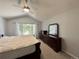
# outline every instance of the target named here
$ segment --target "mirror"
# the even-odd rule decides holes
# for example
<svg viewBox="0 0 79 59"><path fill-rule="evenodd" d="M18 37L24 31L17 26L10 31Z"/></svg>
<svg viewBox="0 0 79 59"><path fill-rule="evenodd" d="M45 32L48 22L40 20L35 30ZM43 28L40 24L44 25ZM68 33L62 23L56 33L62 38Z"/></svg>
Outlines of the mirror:
<svg viewBox="0 0 79 59"><path fill-rule="evenodd" d="M59 25L56 23L52 24L49 24L48 29L48 34L56 37L59 37Z"/></svg>

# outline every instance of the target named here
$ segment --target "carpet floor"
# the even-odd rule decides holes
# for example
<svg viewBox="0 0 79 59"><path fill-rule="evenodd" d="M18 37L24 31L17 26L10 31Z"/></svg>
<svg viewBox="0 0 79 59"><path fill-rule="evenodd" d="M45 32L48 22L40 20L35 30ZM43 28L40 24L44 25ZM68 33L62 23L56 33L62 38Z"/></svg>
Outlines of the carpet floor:
<svg viewBox="0 0 79 59"><path fill-rule="evenodd" d="M57 53L46 44L44 43L40 40L41 42L41 51L42 51L41 55L41 59L73 59L71 57L63 52L59 52Z"/></svg>

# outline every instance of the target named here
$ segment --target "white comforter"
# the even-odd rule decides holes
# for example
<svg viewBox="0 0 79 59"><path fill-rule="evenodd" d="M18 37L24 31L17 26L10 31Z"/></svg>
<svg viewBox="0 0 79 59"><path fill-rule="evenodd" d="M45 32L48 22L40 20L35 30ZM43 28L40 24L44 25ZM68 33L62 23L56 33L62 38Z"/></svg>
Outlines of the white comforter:
<svg viewBox="0 0 79 59"><path fill-rule="evenodd" d="M33 36L16 36L16 37L15 36L11 36L11 37L4 37L0 39L0 59L2 59L1 57L4 56L5 57L5 55L4 54L7 54L9 52L9 55L11 51L14 51L15 50L17 53L21 51L18 51L18 49L22 49L22 51L24 51L22 48L26 49L27 47L33 50L32 53L35 49L32 49L32 48L34 48L35 46L32 46L40 41L38 40L34 37ZM8 59L10 59L9 57ZM31 48L30 48L31 45ZM30 51L32 51L30 50ZM14 54L12 53L12 54ZM17 51L18 51L18 52ZM21 52L22 53L22 52ZM25 53L25 52L24 52ZM26 53L27 53L27 52ZM16 53L15 53L16 54ZM19 56L18 56L19 57ZM4 59L4 58L3 58ZM6 58L7 59L7 58Z"/></svg>

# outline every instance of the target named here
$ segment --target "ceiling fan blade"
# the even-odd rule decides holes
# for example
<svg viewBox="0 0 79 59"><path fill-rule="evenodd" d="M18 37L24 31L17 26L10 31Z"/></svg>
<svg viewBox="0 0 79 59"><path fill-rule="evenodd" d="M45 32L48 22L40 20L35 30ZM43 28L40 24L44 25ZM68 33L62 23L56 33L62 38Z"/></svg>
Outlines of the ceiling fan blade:
<svg viewBox="0 0 79 59"><path fill-rule="evenodd" d="M30 0L31 5L32 4L36 4L34 5L40 4L40 1L38 0Z"/></svg>
<svg viewBox="0 0 79 59"><path fill-rule="evenodd" d="M17 3L20 4L21 2L21 0L17 0Z"/></svg>
<svg viewBox="0 0 79 59"><path fill-rule="evenodd" d="M29 0L25 0L26 4L28 1Z"/></svg>

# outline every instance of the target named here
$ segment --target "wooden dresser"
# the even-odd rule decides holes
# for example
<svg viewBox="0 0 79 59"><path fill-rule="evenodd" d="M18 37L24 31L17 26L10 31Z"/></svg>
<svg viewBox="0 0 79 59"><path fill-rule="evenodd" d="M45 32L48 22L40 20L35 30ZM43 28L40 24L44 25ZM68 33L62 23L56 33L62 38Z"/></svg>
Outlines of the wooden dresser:
<svg viewBox="0 0 79 59"><path fill-rule="evenodd" d="M61 38L60 37L56 37L48 35L42 35L42 33L39 37L40 39L50 47L56 52L62 51L61 50Z"/></svg>

